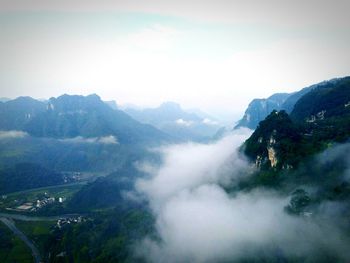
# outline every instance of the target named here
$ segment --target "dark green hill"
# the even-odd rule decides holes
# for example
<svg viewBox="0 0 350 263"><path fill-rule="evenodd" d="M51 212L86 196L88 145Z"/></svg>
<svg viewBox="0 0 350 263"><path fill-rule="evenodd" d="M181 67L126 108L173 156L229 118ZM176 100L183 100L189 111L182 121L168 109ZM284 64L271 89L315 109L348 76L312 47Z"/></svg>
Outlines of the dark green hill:
<svg viewBox="0 0 350 263"><path fill-rule="evenodd" d="M283 110L290 114L293 110L296 104L302 97L310 92L329 87L333 85L337 85L337 83L342 81L346 79L347 77L343 78L337 78L321 82L302 89L296 92L292 93L277 93L273 95L266 99L254 99L248 106L242 119L238 123L235 128L243 127L247 127L251 129L255 129L258 125L260 121L264 120L271 112L273 109L278 111Z"/></svg>
<svg viewBox="0 0 350 263"><path fill-rule="evenodd" d="M296 103L290 117L283 111L273 111L265 120L260 123L255 131L245 144L245 153L260 167L264 169L274 168L278 170L288 168L293 168L302 160L306 157L325 149L335 142L344 142L350 138L350 77L324 83L310 91L300 98Z"/></svg>
<svg viewBox="0 0 350 263"><path fill-rule="evenodd" d="M306 94L297 101L292 112L291 111L291 116L294 120L312 122L318 120L328 119L334 117L340 116L344 116L350 113L350 77L346 77L336 82L330 82L318 88L313 90Z"/></svg>
<svg viewBox="0 0 350 263"><path fill-rule="evenodd" d="M274 111L263 121L261 121L254 133L251 136L245 143L245 152L247 156L254 160L257 166L263 168L267 168L271 167L280 169L283 168L293 167L296 162L296 158L300 153L299 143L301 143L302 137L298 127L294 124L285 111Z"/></svg>
<svg viewBox="0 0 350 263"><path fill-rule="evenodd" d="M62 184L64 183L64 179L62 174L45 168L39 165L32 163L19 163L13 166L1 169L0 170L0 194L8 193L27 189L53 185Z"/></svg>

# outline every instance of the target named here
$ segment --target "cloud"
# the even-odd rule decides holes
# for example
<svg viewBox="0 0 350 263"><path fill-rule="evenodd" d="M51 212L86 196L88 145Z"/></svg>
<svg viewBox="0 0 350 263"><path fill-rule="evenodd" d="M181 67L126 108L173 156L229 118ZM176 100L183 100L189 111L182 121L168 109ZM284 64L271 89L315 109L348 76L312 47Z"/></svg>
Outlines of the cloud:
<svg viewBox="0 0 350 263"><path fill-rule="evenodd" d="M70 138L60 139L61 142L68 143L87 143L106 144L119 144L119 143L116 137L111 135L107 136L101 137L94 137L86 138L81 136L73 137L75 138Z"/></svg>
<svg viewBox="0 0 350 263"><path fill-rule="evenodd" d="M187 121L183 119L179 118L181 119L177 119L175 122L177 125L184 126L188 127L192 125L194 123L191 121Z"/></svg>
<svg viewBox="0 0 350 263"><path fill-rule="evenodd" d="M346 181L350 182L350 155L348 154L350 150L350 143L346 143L342 144L334 145L317 156L316 161L321 165L322 169L330 169L327 167L338 167L340 166L344 172L343 173L340 177L341 180L345 179ZM336 179L335 177L334 180Z"/></svg>
<svg viewBox="0 0 350 263"><path fill-rule="evenodd" d="M157 216L157 221L156 225L158 233L161 238L161 243L148 239L144 240L142 246L143 252L147 254L152 262L215 262L223 260L234 260L254 258L258 251L262 249L273 257L277 257L277 250L281 255L295 257L316 254L322 248L348 255L342 242L336 238L342 235L333 227L324 230L321 226L308 221L304 218L292 217L285 213L283 209L288 200L271 193L258 191L240 194L232 198L220 187L216 185L203 185L193 190L185 190L174 196L167 202Z"/></svg>
<svg viewBox="0 0 350 263"><path fill-rule="evenodd" d="M216 121L214 121L208 118L206 118L202 120L202 123L208 125L218 125L218 122Z"/></svg>
<svg viewBox="0 0 350 263"><path fill-rule="evenodd" d="M217 142L208 145L191 143L170 146L158 149L162 155L163 161L161 166L152 168L148 163L143 171L150 173L149 177L140 179L136 182L135 189L138 194L144 196L149 203L156 220L155 226L159 239L147 237L138 243L135 250L137 256L142 257L151 262L215 262L253 259L257 261L261 260L261 256L272 259L281 258L295 258L301 260L309 260L316 262L328 253L338 255L340 259L346 261L350 259L350 255L347 248L349 241L336 226L335 219L323 221L316 216L312 218L292 216L286 213L284 208L289 202L288 197L272 191L258 189L231 194L226 191L227 187L235 187L237 183L248 178L252 168L248 162L239 154L238 148L251 132L247 130L239 130ZM323 217L339 205L334 202L333 207L320 211Z"/></svg>
<svg viewBox="0 0 350 263"><path fill-rule="evenodd" d="M11 139L22 138L28 136L28 133L21 131L13 130L9 130L11 131L0 131L0 140L5 139Z"/></svg>
<svg viewBox="0 0 350 263"><path fill-rule="evenodd" d="M163 165L157 170L153 170L152 178L146 179L141 179L136 182L138 192L146 194L152 200L154 205L165 202L174 195L184 189L189 189L194 188L206 183L219 183L228 184L239 176L239 172L247 170L249 165L239 154L237 150L238 148L251 132L249 129L242 129L233 134L228 136L216 143L208 144L187 143L158 149L163 157ZM235 178L230 173L232 167L235 167ZM146 172L152 170L147 166Z"/></svg>
<svg viewBox="0 0 350 263"><path fill-rule="evenodd" d="M116 136L108 135L110 136L101 137L100 136L97 140L98 143L105 144L119 144L119 142L117 140Z"/></svg>

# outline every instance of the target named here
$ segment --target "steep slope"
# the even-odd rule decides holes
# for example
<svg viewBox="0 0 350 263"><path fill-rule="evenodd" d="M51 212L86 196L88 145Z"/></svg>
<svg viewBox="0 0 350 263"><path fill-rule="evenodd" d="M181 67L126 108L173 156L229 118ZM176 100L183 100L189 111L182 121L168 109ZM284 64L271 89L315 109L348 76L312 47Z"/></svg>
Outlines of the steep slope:
<svg viewBox="0 0 350 263"><path fill-rule="evenodd" d="M350 77L346 77L336 81L326 83L316 89L314 89L297 101L293 110L291 113L291 117L296 120L301 121L313 122L319 120L327 119L338 116L342 116L350 113Z"/></svg>
<svg viewBox="0 0 350 263"><path fill-rule="evenodd" d="M254 99L248 106L242 119L238 123L234 128L245 127L252 129L255 129L261 120L262 120L267 116L274 110L280 110L282 105L291 94L285 93L278 93L273 95L266 99Z"/></svg>
<svg viewBox="0 0 350 263"><path fill-rule="evenodd" d="M334 85L338 82L344 78L336 78L330 80L324 81L310 86L302 89L299 91L290 94L286 93L278 93L273 95L266 99L255 99L249 104L247 109L242 119L238 123L235 128L243 127L247 127L251 129L255 129L259 123L261 121L270 114L272 110L283 110L290 114L293 110L295 105L298 101L301 98L305 95L314 90L320 89L329 85Z"/></svg>
<svg viewBox="0 0 350 263"><path fill-rule="evenodd" d="M296 162L295 158L300 154L300 149L298 145L301 143L302 138L297 126L294 124L285 111L274 111L269 115L267 116L265 120L261 121L257 128L251 136L245 143L245 152L248 157L255 161L256 166L265 169L270 167L279 169L284 168L289 168L294 166Z"/></svg>

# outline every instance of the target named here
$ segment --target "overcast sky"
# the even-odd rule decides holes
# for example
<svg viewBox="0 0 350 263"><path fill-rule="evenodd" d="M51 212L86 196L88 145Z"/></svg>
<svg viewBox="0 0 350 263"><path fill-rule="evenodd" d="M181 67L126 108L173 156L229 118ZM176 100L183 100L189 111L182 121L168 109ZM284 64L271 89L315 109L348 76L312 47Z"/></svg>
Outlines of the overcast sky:
<svg viewBox="0 0 350 263"><path fill-rule="evenodd" d="M143 106L155 106L164 101L177 101L186 108L199 108L213 114L226 114L234 119L242 113L251 99L259 97L266 97L275 92L291 92L322 80L349 75L350 63L350 1L270 1L232 1L212 0L142 1L134 0L116 1L88 0L32 1L0 0L0 97L12 97L28 95L38 98L47 98L64 94L85 94L96 93L106 100L115 100L120 104L130 103Z"/></svg>

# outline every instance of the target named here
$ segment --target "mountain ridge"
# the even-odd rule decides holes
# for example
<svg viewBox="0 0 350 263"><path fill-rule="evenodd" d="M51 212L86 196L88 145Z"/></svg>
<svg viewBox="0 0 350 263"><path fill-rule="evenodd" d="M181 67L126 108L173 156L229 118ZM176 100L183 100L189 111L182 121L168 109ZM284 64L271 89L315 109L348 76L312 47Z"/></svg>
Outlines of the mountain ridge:
<svg viewBox="0 0 350 263"><path fill-rule="evenodd" d="M321 88L330 84L334 84L346 77L341 78L335 78L317 83L301 89L301 90L291 93L276 93L265 99L253 99L249 104L242 118L234 128L245 127L252 129L254 129L258 126L259 122L263 120L274 110L278 111L283 110L290 114L298 100L306 94L315 89Z"/></svg>
<svg viewBox="0 0 350 263"><path fill-rule="evenodd" d="M117 137L119 142L124 143L135 143L171 141L172 137L152 126L140 123L122 111L112 108L102 101L98 95L94 94L86 96L64 94L56 98L52 97L47 103L41 102L29 97L20 97L14 100L3 103L0 107L0 116L2 117L0 123L0 129L5 130L22 130L35 137L71 138L79 136L86 137L97 137L113 135Z"/></svg>

